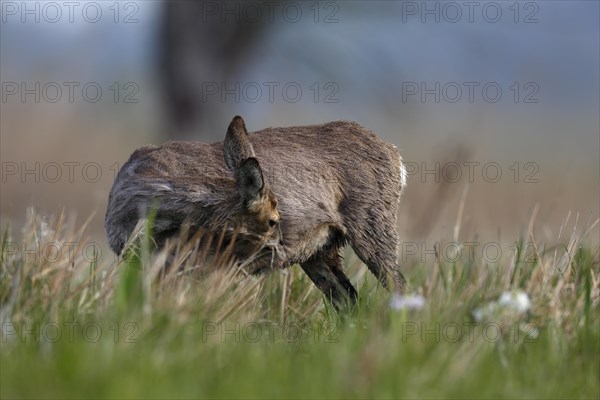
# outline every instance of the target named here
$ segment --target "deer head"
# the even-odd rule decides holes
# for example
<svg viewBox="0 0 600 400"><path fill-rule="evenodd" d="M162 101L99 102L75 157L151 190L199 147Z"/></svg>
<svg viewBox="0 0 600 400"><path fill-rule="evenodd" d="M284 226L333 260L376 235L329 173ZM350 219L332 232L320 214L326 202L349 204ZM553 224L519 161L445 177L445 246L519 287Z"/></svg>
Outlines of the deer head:
<svg viewBox="0 0 600 400"><path fill-rule="evenodd" d="M256 157L243 120L240 116L235 116L229 126L223 145L225 164L236 180L237 191L239 195L241 212L237 213L229 219L236 234L234 246L234 253L244 264L251 265L253 272L273 268L284 256L280 225L280 217L277 207L277 199L264 178L260 164Z"/></svg>

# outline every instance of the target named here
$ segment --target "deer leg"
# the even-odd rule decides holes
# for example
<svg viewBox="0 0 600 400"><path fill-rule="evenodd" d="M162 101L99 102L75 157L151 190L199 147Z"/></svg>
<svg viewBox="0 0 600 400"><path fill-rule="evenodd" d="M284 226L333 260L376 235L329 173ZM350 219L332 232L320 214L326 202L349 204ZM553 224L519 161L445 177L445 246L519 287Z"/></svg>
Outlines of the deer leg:
<svg viewBox="0 0 600 400"><path fill-rule="evenodd" d="M391 278L396 292L400 293L404 291L406 284L405 278L399 270L397 264L397 258L396 249L399 243L398 236L393 226L387 227L381 227L371 226L372 231L367 234L363 232L349 234L350 243L357 256L366 264L369 269L386 289L390 289L388 279Z"/></svg>
<svg viewBox="0 0 600 400"><path fill-rule="evenodd" d="M357 295L356 291L342 269L342 261L338 250L331 249L326 252L322 252L301 263L301 267L311 280L327 297L338 311L352 305L356 302Z"/></svg>

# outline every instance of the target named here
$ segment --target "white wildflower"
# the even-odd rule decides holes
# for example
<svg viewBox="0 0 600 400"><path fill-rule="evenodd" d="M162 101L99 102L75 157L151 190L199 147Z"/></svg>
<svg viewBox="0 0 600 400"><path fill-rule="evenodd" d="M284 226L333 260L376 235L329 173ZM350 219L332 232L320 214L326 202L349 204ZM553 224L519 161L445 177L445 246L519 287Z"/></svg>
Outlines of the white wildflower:
<svg viewBox="0 0 600 400"><path fill-rule="evenodd" d="M390 302L390 308L398 311L407 309L410 310L419 310L424 308L426 303L425 298L420 295L406 295L394 294Z"/></svg>
<svg viewBox="0 0 600 400"><path fill-rule="evenodd" d="M524 291L520 290L514 290L516 291L502 293L498 301L499 305L505 308L510 309L519 313L523 313L527 312L531 308L531 304L530 300L528 296Z"/></svg>
<svg viewBox="0 0 600 400"><path fill-rule="evenodd" d="M486 320L498 319L508 315L519 316L527 312L531 307L531 302L528 295L522 290L511 291L503 292L497 301L493 301L474 310L472 314L476 321L480 322Z"/></svg>

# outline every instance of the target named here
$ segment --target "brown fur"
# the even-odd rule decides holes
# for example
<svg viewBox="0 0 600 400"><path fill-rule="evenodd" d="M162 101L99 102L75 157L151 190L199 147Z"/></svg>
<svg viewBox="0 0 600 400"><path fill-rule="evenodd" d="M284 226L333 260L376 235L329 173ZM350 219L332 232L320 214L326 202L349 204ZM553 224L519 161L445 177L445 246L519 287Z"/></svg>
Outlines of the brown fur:
<svg viewBox="0 0 600 400"><path fill-rule="evenodd" d="M378 136L353 122L339 121L319 125L265 129L248 135L242 118L236 116L231 123L224 141L210 144L191 142L170 142L158 147L149 146L136 150L118 174L110 194L105 224L110 247L119 254L137 222L157 197L159 204L154 230L158 243L177 232L183 223L188 223L198 229L213 231L236 228L241 232L242 243L237 254L241 259L249 256L250 248L267 248L272 252L254 264L254 272L286 267L297 262L317 286L339 307L342 303L355 300L356 292L343 272L340 253L343 246L349 242L357 255L386 287L388 277L392 278L397 291L403 290L404 279L397 267L397 247L399 241L395 226L400 196L405 184L405 175L400 156L395 146L384 142Z"/></svg>

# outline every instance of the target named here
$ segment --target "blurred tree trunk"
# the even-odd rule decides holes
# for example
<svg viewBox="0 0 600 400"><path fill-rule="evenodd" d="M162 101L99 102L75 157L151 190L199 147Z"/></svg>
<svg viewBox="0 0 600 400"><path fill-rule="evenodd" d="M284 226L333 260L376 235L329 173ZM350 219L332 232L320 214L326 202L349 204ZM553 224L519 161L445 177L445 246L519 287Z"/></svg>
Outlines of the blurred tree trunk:
<svg viewBox="0 0 600 400"><path fill-rule="evenodd" d="M262 34L271 27L267 18L258 18L256 22L248 21L239 10L243 2L189 1L165 1L161 17L161 22L158 58L159 76L168 135L170 139L199 138L207 133L220 128L213 125L218 122L210 120L216 110L218 112L220 101L212 96L210 104L203 95L204 84L208 82L230 82L238 73L253 48L261 42ZM265 13L264 1L254 2Z"/></svg>

